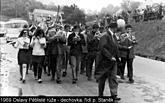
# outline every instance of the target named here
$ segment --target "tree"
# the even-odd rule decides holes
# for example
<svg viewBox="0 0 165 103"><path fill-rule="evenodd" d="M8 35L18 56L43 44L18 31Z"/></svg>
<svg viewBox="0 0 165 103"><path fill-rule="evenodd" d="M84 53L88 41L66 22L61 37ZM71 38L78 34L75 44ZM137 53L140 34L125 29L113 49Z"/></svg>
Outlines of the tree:
<svg viewBox="0 0 165 103"><path fill-rule="evenodd" d="M58 7L53 3L55 2L51 2L47 5L45 5L45 9L49 10L58 11Z"/></svg>
<svg viewBox="0 0 165 103"><path fill-rule="evenodd" d="M129 11L131 10L130 6L130 2L132 1L128 0L123 0L121 4L121 8L124 10Z"/></svg>
<svg viewBox="0 0 165 103"><path fill-rule="evenodd" d="M131 10L134 10L138 8L141 4L141 2L136 1L132 1L131 3L130 1L130 6Z"/></svg>
<svg viewBox="0 0 165 103"><path fill-rule="evenodd" d="M121 4L122 9L126 11L132 11L138 8L141 4L142 3L138 1L124 0L123 0Z"/></svg>
<svg viewBox="0 0 165 103"><path fill-rule="evenodd" d="M74 3L73 5L69 6L64 6L62 11L64 12L63 19L64 17L64 23L74 24L79 23L85 23L85 15L84 11L79 9Z"/></svg>
<svg viewBox="0 0 165 103"><path fill-rule="evenodd" d="M44 5L40 2L38 2L34 0L1 0L1 15L10 16L8 17L15 18L21 18L28 19L28 14L29 10L31 12L36 8L44 8Z"/></svg>
<svg viewBox="0 0 165 103"><path fill-rule="evenodd" d="M100 14L105 14L103 15L107 14L111 15L118 11L120 8L118 6L114 6L111 4L110 4L106 7L102 8Z"/></svg>

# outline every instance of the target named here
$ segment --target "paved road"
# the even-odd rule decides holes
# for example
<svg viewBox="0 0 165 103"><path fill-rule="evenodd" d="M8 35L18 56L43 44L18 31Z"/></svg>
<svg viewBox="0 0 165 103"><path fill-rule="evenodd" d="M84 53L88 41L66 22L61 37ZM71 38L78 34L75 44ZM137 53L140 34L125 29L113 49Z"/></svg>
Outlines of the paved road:
<svg viewBox="0 0 165 103"><path fill-rule="evenodd" d="M64 78L62 80L62 84L58 84L57 85L55 81L50 81L50 77L49 77L45 74L43 74L43 82L42 84L38 84L36 80L34 80L32 71L29 71L29 73L26 78L26 84L22 84L19 80L19 71L16 58L17 56L17 51L19 51L15 49L11 46L5 44L1 44L1 74L3 74L2 71L8 75L6 80L7 80L6 84L13 87L17 88L21 88L24 96L34 96L38 95L57 96L97 96L98 92L97 88L97 84L94 80L89 82L84 74L79 76L79 80L77 84L72 84L71 71L71 69L68 69L69 74ZM121 103L165 103L165 63L138 57L137 56L134 62L134 68L135 82L134 84L130 84L125 82L119 84L119 95L122 99ZM108 84L106 84L105 93L106 96L110 95L109 91ZM3 78L1 78L1 84L4 84Z"/></svg>

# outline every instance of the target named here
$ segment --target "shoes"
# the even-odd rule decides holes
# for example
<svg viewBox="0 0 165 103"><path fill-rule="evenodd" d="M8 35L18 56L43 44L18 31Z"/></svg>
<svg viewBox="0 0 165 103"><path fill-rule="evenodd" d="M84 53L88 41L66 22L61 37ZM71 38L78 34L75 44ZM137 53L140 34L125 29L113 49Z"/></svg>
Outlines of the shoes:
<svg viewBox="0 0 165 103"><path fill-rule="evenodd" d="M97 83L100 81L96 80L96 84Z"/></svg>
<svg viewBox="0 0 165 103"><path fill-rule="evenodd" d="M37 76L35 76L34 79L37 80L38 80Z"/></svg>
<svg viewBox="0 0 165 103"><path fill-rule="evenodd" d="M50 73L48 73L47 76L50 76Z"/></svg>
<svg viewBox="0 0 165 103"><path fill-rule="evenodd" d="M92 78L90 77L89 76L87 80L89 81L92 81Z"/></svg>
<svg viewBox="0 0 165 103"><path fill-rule="evenodd" d="M121 79L125 80L125 77L123 76L121 76Z"/></svg>
<svg viewBox="0 0 165 103"><path fill-rule="evenodd" d="M61 84L63 82L59 79L57 79L56 82L57 84Z"/></svg>
<svg viewBox="0 0 165 103"><path fill-rule="evenodd" d="M25 83L27 81L24 79L23 78L22 83Z"/></svg>
<svg viewBox="0 0 165 103"><path fill-rule="evenodd" d="M51 81L54 81L56 79L52 78L51 77Z"/></svg>
<svg viewBox="0 0 165 103"><path fill-rule="evenodd" d="M21 76L20 81L22 81L22 77Z"/></svg>
<svg viewBox="0 0 165 103"><path fill-rule="evenodd" d="M74 79L77 81L78 81L78 78Z"/></svg>
<svg viewBox="0 0 165 103"><path fill-rule="evenodd" d="M121 100L122 99L116 96L112 96L113 102L118 101L119 101Z"/></svg>
<svg viewBox="0 0 165 103"><path fill-rule="evenodd" d="M86 71L81 71L80 74L84 74L85 72Z"/></svg>
<svg viewBox="0 0 165 103"><path fill-rule="evenodd" d="M73 79L72 84L76 84L77 82L77 80L75 79Z"/></svg>
<svg viewBox="0 0 165 103"><path fill-rule="evenodd" d="M68 72L63 72L62 77L66 77L67 73Z"/></svg>
<svg viewBox="0 0 165 103"><path fill-rule="evenodd" d="M129 83L134 83L134 80L133 79L129 79Z"/></svg>
<svg viewBox="0 0 165 103"><path fill-rule="evenodd" d="M42 83L42 79L38 79L38 83Z"/></svg>

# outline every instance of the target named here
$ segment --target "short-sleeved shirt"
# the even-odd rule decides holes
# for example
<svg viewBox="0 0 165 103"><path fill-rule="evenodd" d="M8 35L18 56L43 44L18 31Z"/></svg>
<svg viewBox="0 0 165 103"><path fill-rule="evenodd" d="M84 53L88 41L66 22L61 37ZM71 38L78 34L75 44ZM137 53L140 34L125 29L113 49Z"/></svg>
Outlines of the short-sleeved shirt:
<svg viewBox="0 0 165 103"><path fill-rule="evenodd" d="M32 55L41 56L45 55L45 51L43 46L41 46L41 44L45 44L46 46L46 38L41 38L39 39L35 38L33 39L32 37L31 45L35 45L33 47Z"/></svg>

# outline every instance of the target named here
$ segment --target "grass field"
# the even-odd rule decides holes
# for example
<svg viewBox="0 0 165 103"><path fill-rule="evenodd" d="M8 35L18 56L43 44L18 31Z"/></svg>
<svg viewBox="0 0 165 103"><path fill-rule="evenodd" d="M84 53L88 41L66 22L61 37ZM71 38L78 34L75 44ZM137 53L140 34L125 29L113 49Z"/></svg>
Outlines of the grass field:
<svg viewBox="0 0 165 103"><path fill-rule="evenodd" d="M136 32L136 37L138 41L138 44L136 48L136 54L146 56L144 57L148 57L150 58L159 60L164 59L165 61L165 21L150 21L148 22L134 23L132 24L134 28L134 29Z"/></svg>

